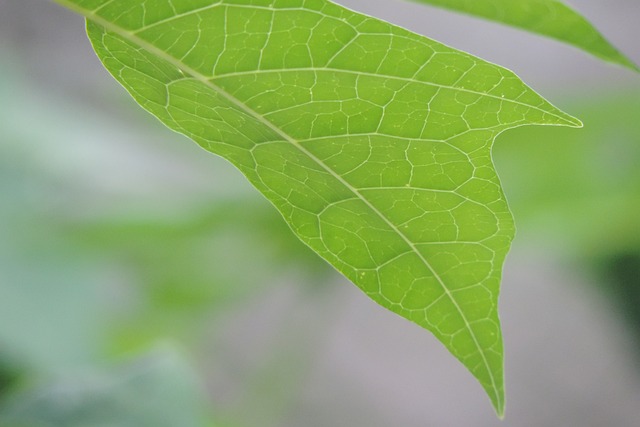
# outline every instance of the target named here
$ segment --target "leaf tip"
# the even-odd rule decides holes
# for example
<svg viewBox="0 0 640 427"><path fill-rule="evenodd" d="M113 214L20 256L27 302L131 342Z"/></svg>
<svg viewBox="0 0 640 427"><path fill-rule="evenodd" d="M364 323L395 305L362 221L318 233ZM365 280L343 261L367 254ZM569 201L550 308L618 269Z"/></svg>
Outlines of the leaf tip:
<svg viewBox="0 0 640 427"><path fill-rule="evenodd" d="M496 414L499 420L503 421L505 418L505 406L504 399L502 399L495 407Z"/></svg>
<svg viewBox="0 0 640 427"><path fill-rule="evenodd" d="M551 118L540 124L546 125L559 126L564 126L574 128L583 128L584 126L583 122L579 119L550 104L548 105L551 110Z"/></svg>
<svg viewBox="0 0 640 427"><path fill-rule="evenodd" d="M575 117L568 115L567 122L569 123L567 124L569 127L576 128L583 128L584 126L583 122L579 119Z"/></svg>
<svg viewBox="0 0 640 427"><path fill-rule="evenodd" d="M601 59L633 71L635 72L640 73L640 65L637 64L627 56L622 53L613 47L615 54L610 56L601 56Z"/></svg>
<svg viewBox="0 0 640 427"><path fill-rule="evenodd" d="M499 390L493 390L496 392L490 396L493 407L495 411L496 415L500 420L504 420L505 414L505 394L503 389Z"/></svg>
<svg viewBox="0 0 640 427"><path fill-rule="evenodd" d="M629 61L627 65L630 69L638 73L640 73L640 66L631 61Z"/></svg>
<svg viewBox="0 0 640 427"><path fill-rule="evenodd" d="M584 126L583 122L579 119L558 109L554 112L554 116L550 121L546 121L540 124L558 126L564 126L572 128L583 128Z"/></svg>

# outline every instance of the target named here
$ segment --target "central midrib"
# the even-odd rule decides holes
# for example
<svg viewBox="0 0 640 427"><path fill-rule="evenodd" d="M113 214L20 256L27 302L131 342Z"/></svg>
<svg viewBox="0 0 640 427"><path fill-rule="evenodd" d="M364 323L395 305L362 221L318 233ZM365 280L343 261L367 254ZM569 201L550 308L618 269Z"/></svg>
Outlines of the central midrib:
<svg viewBox="0 0 640 427"><path fill-rule="evenodd" d="M349 190L394 231L420 259L436 279L462 319L483 361L486 370L491 382L492 390L500 407L502 406L502 400L496 386L496 382L485 355L467 319L458 303L437 272L404 233L397 227L365 197L354 187L303 146L294 138L287 134L259 113L255 111L214 83L206 76L193 69L176 58L168 54L152 44L140 38L131 32L97 15L92 12L66 0L54 0L81 14L102 27L119 35L171 64L184 73L191 76L222 96L234 105L266 126L311 159L335 179Z"/></svg>

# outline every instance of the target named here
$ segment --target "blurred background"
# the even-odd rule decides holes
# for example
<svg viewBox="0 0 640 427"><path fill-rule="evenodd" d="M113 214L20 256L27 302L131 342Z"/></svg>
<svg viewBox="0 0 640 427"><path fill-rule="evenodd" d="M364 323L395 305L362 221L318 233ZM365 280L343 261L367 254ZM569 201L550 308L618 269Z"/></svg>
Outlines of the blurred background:
<svg viewBox="0 0 640 427"><path fill-rule="evenodd" d="M601 62L567 46L509 28L431 8L392 0L344 0L339 3L403 26L510 68L557 106L585 121L585 129L522 128L502 134L493 151L518 225L518 236L507 260L500 303L506 347L507 420L497 420L486 396L474 379L429 333L376 305L299 243L269 204L231 166L164 127L137 106L100 65L84 36L83 19L45 0L0 0L0 427L115 426L245 427L396 426L637 426L640 415L640 75ZM636 0L571 0L574 5L635 62L640 64L640 3Z"/></svg>

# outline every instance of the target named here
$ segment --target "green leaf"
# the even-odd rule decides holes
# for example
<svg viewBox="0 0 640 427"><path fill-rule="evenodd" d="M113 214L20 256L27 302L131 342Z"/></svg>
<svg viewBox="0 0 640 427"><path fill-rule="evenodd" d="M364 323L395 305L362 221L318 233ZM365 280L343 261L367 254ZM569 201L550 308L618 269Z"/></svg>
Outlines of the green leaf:
<svg viewBox="0 0 640 427"><path fill-rule="evenodd" d="M519 28L555 39L570 44L606 61L618 64L639 72L640 68L614 47L593 25L577 12L570 7L557 0L411 0L415 2L428 4L480 17Z"/></svg>
<svg viewBox="0 0 640 427"><path fill-rule="evenodd" d="M278 209L297 236L381 305L431 331L480 380L500 416L504 409L503 348L497 305L502 265L514 233L513 221L491 160L492 140L504 130L527 124L581 126L579 121L556 109L507 70L382 21L359 14L325 0L194 0L177 2L138 0L57 0L87 17L89 38L104 65L143 107L170 127L233 163Z"/></svg>

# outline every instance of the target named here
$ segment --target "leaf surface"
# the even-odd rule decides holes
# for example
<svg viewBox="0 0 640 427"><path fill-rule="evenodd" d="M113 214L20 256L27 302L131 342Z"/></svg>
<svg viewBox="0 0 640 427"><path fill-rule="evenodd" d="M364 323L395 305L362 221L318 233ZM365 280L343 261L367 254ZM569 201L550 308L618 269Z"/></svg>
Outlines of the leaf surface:
<svg viewBox="0 0 640 427"><path fill-rule="evenodd" d="M56 0L87 17L90 40L104 65L141 105L168 126L233 163L278 209L297 236L379 304L431 331L480 381L500 415L504 409L503 346L497 306L501 271L515 228L490 156L493 140L503 130L526 124L580 126L580 122L549 104L509 71L387 23L352 11L325 0Z"/></svg>
<svg viewBox="0 0 640 427"><path fill-rule="evenodd" d="M590 22L577 12L559 0L411 0L420 3L428 4L480 17L553 38L572 45L606 61L618 64L640 72L640 68L613 46Z"/></svg>

